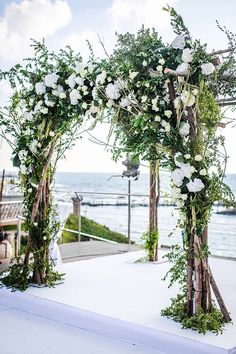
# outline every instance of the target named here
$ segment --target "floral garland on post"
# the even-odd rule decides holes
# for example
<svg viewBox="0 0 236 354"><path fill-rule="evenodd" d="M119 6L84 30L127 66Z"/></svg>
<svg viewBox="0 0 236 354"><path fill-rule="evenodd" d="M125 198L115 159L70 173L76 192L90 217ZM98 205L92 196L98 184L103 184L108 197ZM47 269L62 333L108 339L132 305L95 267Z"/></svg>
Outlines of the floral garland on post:
<svg viewBox="0 0 236 354"><path fill-rule="evenodd" d="M25 290L32 283L51 286L62 279L62 275L54 271L49 252L49 246L58 233L59 225L54 207L51 189L57 162L64 154L67 149L71 147L79 136L78 128L87 120L92 118L92 126L103 108L99 104L95 106L93 100L93 90L95 85L91 77L96 66L91 62L85 66L80 55L75 55L69 47L57 54L48 51L44 43L34 42L35 57L26 59L26 66L17 65L7 72L1 72L1 78L8 79L14 92L9 106L3 108L0 115L0 121L3 135L13 147L13 164L19 168L20 185L23 191L25 225L29 233L27 246L23 261L20 257L17 263L1 275L2 284L20 290ZM9 140L8 133L14 138L14 142Z"/></svg>
<svg viewBox="0 0 236 354"><path fill-rule="evenodd" d="M222 200L227 204L233 203L234 196L223 180L225 172L225 159L221 151L224 147L224 138L215 132L222 118L222 114L217 104L218 95L234 95L234 89L225 81L225 71L234 69L236 65L232 52L232 35L227 33L231 41L230 54L221 65L219 59L206 52L206 47L198 41L193 41L181 18L173 8L167 8L172 17L172 25L177 36L171 45L165 45L157 33L143 28L135 35L127 34L118 36L117 48L103 70L104 80L97 94L108 97L111 118L117 139L125 151L130 152L150 161L159 160L161 165L170 169L172 182L172 194L179 210L180 216L178 224L183 229L184 250L175 247L168 257L174 264L170 271L171 284L178 279L182 285L183 293L173 300L171 307L162 312L167 315L182 323L184 327L191 327L203 333L207 330L220 331L224 322L231 320L208 264L207 226L214 201ZM211 287L217 299L221 311L214 306L211 296ZM116 148L114 152L115 157L120 151Z"/></svg>

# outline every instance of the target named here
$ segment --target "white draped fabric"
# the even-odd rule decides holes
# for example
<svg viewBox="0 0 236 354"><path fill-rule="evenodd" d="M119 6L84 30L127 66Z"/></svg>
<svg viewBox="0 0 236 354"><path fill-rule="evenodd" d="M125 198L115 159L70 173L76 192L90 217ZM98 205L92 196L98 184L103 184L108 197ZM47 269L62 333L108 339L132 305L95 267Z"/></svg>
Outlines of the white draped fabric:
<svg viewBox="0 0 236 354"><path fill-rule="evenodd" d="M62 263L62 260L60 250L58 244L58 240L60 239L62 232L62 230L69 215L72 211L72 203L66 202L58 202L57 205L57 210L60 223L60 227L59 231L55 237L51 242L49 247L50 251L50 256L55 266Z"/></svg>

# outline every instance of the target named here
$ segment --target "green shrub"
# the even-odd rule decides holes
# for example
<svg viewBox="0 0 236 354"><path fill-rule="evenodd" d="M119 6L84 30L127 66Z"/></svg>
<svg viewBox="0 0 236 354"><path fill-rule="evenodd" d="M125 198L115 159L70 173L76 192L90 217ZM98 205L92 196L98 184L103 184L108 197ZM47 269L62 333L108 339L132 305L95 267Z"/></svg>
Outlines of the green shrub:
<svg viewBox="0 0 236 354"><path fill-rule="evenodd" d="M225 322L223 315L219 309L213 304L210 313L204 313L202 309L196 314L190 317L186 314L185 301L186 296L183 294L178 294L176 298L171 298L171 305L165 309L161 311L161 315L166 317L171 318L175 321L181 323L182 328L186 328L194 330L205 335L209 331L218 334L222 333L224 326Z"/></svg>
<svg viewBox="0 0 236 354"><path fill-rule="evenodd" d="M92 220L82 216L81 219L81 232L104 238L110 240L121 243L128 243L128 241L127 237L117 232L112 231L107 227L96 222ZM78 217L73 214L71 214L67 220L66 225L65 223L65 228L78 231ZM78 241L78 235L67 231L63 231L62 236L62 243L65 243L74 242ZM83 236L82 235L81 240L86 240L87 238Z"/></svg>

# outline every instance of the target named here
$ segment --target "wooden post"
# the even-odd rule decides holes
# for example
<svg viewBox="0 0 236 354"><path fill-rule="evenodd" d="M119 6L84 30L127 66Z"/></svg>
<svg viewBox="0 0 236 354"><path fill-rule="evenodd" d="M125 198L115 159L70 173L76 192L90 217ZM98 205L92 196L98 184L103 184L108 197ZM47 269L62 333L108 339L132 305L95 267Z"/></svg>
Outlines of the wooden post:
<svg viewBox="0 0 236 354"><path fill-rule="evenodd" d="M21 221L18 217L17 226L17 236L16 249L15 251L16 255L20 255L21 253Z"/></svg>
<svg viewBox="0 0 236 354"><path fill-rule="evenodd" d="M82 197L76 193L76 197L72 197L73 205L73 214L78 217L78 242L82 241L81 240L81 233L80 235L81 229L81 203Z"/></svg>
<svg viewBox="0 0 236 354"><path fill-rule="evenodd" d="M151 161L150 164L150 184L149 205L149 230L150 234L156 232L157 232L157 208L156 204L157 200L156 193L157 184L156 167L156 161ZM157 245L155 245L153 254L149 254L149 260L152 261L157 261L158 259Z"/></svg>

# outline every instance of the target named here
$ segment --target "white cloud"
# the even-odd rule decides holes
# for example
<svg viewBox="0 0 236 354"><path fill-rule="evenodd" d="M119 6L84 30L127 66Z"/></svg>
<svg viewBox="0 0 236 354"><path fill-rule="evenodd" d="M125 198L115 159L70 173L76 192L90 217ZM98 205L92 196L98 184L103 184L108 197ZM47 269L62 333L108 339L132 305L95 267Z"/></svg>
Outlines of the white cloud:
<svg viewBox="0 0 236 354"><path fill-rule="evenodd" d="M29 53L29 38L41 39L52 35L60 28L66 25L70 22L72 16L70 8L66 0L23 0L18 4L13 2L5 6L3 17L0 18L0 56L2 59L15 60L20 59Z"/></svg>
<svg viewBox="0 0 236 354"><path fill-rule="evenodd" d="M74 50L79 52L81 53L83 57L88 57L89 53L89 51L87 41L88 40L92 46L93 50L96 55L100 55L100 48L98 35L93 31L91 30L83 30L85 31L77 32L73 32L71 33L63 39L63 45L70 45Z"/></svg>
<svg viewBox="0 0 236 354"><path fill-rule="evenodd" d="M108 14L111 18L114 27L118 30L125 28L128 30L135 28L135 29L140 28L143 23L147 27L153 27L162 28L169 23L169 14L161 9L167 4L166 0L114 0L111 7L108 10ZM179 0L168 0L168 4L172 5Z"/></svg>
<svg viewBox="0 0 236 354"><path fill-rule="evenodd" d="M114 45L114 41L115 37L111 35L111 32L105 39L102 35L101 37L98 31L98 33L92 30L88 29L80 32L73 32L68 35L63 39L61 39L61 45L66 46L64 45L69 45L76 51L80 53L86 59L88 58L90 53L89 50L88 46L87 41L91 44L95 57L102 57L106 56L106 55L102 46L100 42L100 37L105 47L107 52L110 53L112 52Z"/></svg>

